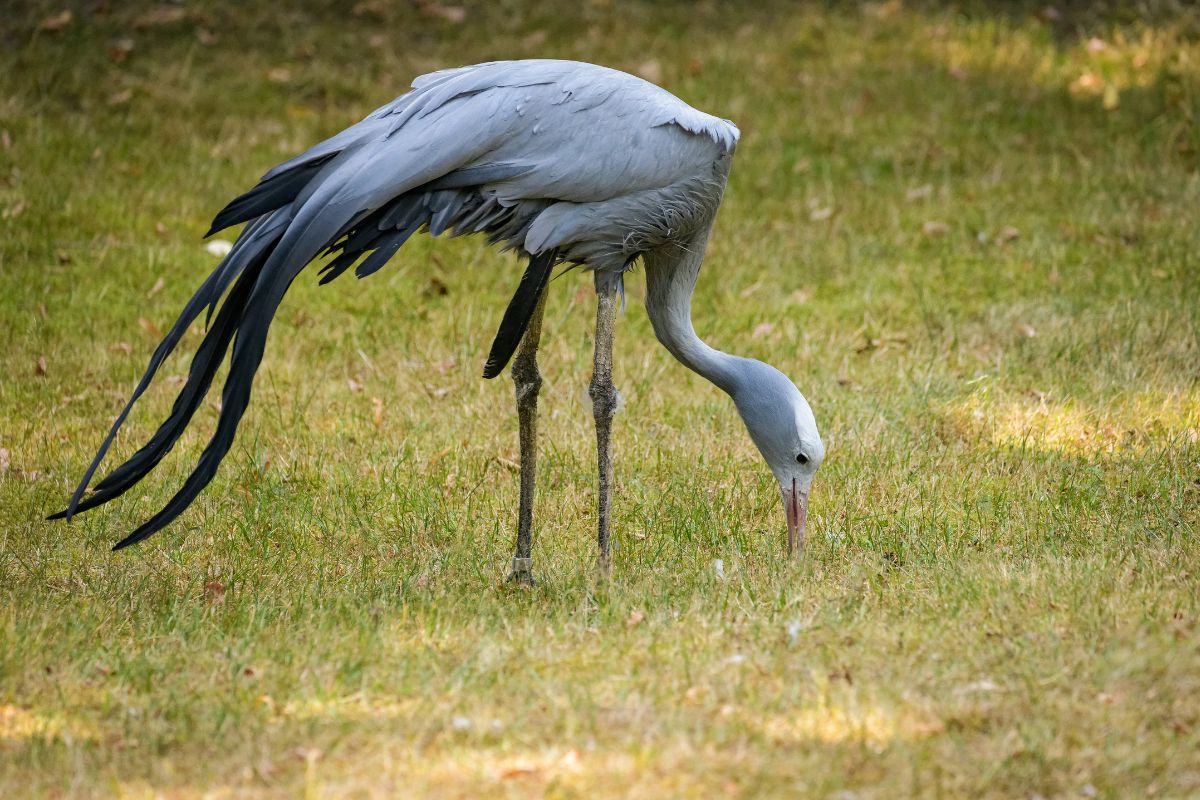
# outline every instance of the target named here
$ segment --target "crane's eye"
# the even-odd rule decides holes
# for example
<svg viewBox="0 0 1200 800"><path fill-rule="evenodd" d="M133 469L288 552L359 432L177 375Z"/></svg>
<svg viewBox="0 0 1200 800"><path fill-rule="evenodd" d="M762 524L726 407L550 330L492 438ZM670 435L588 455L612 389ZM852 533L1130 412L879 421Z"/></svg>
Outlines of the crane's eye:
<svg viewBox="0 0 1200 800"><path fill-rule="evenodd" d="M809 460L808 456L803 453L799 453L796 457L796 462L802 465L807 464Z"/></svg>

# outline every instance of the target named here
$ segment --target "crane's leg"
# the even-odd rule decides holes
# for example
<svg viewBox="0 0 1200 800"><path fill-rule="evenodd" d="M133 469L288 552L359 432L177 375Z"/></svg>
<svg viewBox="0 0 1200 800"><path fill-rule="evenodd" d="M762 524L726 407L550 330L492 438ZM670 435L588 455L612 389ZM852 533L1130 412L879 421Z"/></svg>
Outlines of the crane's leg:
<svg viewBox="0 0 1200 800"><path fill-rule="evenodd" d="M542 381L536 360L547 293L543 293L524 333L511 369L514 384L519 424L520 452L520 492L517 539L509 581L532 586L532 527L535 486L537 444L537 400Z"/></svg>
<svg viewBox="0 0 1200 800"><path fill-rule="evenodd" d="M612 359L614 327L620 278L596 272L596 283L598 301L593 374L589 388L596 425L598 480L597 516L598 520L598 562L601 572L607 574L611 562L610 535L613 470L611 451L611 422L619 404L619 395L612 381Z"/></svg>

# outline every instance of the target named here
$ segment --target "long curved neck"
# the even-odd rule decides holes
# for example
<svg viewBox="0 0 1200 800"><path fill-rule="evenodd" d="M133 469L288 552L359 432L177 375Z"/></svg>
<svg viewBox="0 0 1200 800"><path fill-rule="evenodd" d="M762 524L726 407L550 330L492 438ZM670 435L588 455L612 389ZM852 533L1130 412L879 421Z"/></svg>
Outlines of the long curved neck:
<svg viewBox="0 0 1200 800"><path fill-rule="evenodd" d="M691 318L691 300L702 262L708 238L708 229L679 245L672 245L647 253L644 258L647 286L646 308L656 336L671 354L683 364L704 377L727 393L733 395L742 359L712 348L696 335Z"/></svg>

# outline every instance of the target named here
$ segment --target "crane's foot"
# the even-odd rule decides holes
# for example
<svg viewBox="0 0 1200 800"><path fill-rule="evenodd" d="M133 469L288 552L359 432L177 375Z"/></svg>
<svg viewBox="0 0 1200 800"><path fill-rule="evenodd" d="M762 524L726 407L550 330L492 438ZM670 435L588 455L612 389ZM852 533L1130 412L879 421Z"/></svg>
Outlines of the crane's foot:
<svg viewBox="0 0 1200 800"><path fill-rule="evenodd" d="M536 584L532 570L532 558L522 558L514 557L512 560L512 568L506 580L507 583L527 587L532 587Z"/></svg>

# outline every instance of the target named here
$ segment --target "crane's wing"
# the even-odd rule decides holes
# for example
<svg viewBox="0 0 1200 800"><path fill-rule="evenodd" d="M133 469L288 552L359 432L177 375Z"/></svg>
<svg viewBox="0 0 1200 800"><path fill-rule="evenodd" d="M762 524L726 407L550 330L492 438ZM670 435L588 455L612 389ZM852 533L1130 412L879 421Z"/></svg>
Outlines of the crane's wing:
<svg viewBox="0 0 1200 800"><path fill-rule="evenodd" d="M254 376L262 360L269 327L284 294L302 269L323 252L339 254L322 268L325 284L365 257L355 271L360 278L379 269L412 234L425 227L430 234L482 232L534 257L502 324L487 370L494 375L511 356L561 248L578 261L587 248L570 253L567 230L578 231L582 220L600 221L596 206L670 186L710 155L713 144L731 152L737 128L690 108L661 89L621 73L572 61L496 62L418 77L411 91L368 115L364 120L267 172L257 186L228 204L216 217L211 232L249 221L229 253L194 295L153 355L128 404L119 415L65 509L50 518L67 518L120 496L148 474L174 446L199 407L228 351L232 350L216 429L191 475L165 507L116 545L117 549L138 542L172 522L214 477L249 403ZM168 418L141 449L97 484L89 497L83 495L132 407L186 331L206 308L211 323ZM547 211L555 225L533 230Z"/></svg>

